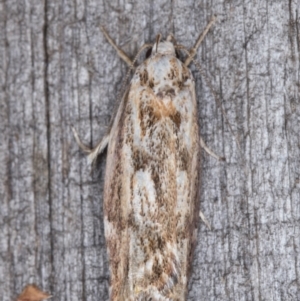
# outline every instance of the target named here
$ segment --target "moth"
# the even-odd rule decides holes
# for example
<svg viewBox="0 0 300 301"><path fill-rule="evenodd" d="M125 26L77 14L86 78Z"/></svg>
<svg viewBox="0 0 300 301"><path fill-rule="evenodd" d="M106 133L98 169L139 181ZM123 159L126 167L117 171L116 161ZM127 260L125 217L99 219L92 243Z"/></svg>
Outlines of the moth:
<svg viewBox="0 0 300 301"><path fill-rule="evenodd" d="M107 159L105 177L104 206L104 223L110 270L110 301L173 301L186 300L188 280L190 275L193 251L196 243L199 214L199 202L200 144L206 151L215 156L205 145L199 134L197 103L194 79L188 67L206 33L215 20L213 19L183 62L176 57L176 52L184 47L177 45L173 36L169 35L164 42L158 34L154 45L145 45L142 49L148 48L149 57L137 67L120 103L109 132L94 149L90 149L81 142L75 129L74 134L78 144L89 156L94 161L107 146ZM104 35L125 62L132 68L135 61L131 61L124 52L120 50L103 28Z"/></svg>

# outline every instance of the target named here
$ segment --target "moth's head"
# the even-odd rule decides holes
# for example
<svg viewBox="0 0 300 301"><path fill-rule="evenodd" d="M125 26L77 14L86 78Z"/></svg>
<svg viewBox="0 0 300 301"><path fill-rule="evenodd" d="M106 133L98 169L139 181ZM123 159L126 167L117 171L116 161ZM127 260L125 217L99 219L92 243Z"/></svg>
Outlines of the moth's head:
<svg viewBox="0 0 300 301"><path fill-rule="evenodd" d="M161 41L161 34L158 34L156 38L156 42L153 44L152 48L148 49L147 53L146 54L146 58L156 55L156 54L173 55L179 57L175 48L176 42L175 38L170 34L165 41Z"/></svg>

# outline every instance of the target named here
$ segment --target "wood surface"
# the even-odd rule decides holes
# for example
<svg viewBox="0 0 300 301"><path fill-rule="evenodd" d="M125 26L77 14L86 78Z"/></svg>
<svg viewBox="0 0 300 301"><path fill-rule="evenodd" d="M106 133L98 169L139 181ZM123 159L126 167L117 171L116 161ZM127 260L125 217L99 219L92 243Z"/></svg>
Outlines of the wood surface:
<svg viewBox="0 0 300 301"><path fill-rule="evenodd" d="M173 33L179 43L190 49L213 15L219 18L197 51L197 59L221 103L226 115L219 108L214 94L195 66L191 65L196 82L201 136L209 147L227 159L224 164L202 152L200 207L212 227L201 224L195 256L188 300L235 301L292 301L300 300L300 102L299 94L300 58L300 29L299 4L296 0L252 1L215 0L211 1L162 1L30 0L2 0L0 4L0 247L0 284L1 300L13 301L27 283L35 283L53 296L51 300L108 300L109 275L104 236L102 207L105 153L93 173L74 140L71 129L72 124L87 144L94 145L107 131L111 117L120 99L120 93L128 68L105 39L98 26L103 25L121 48L132 58L144 43L153 42L159 31L165 38L168 33Z"/></svg>

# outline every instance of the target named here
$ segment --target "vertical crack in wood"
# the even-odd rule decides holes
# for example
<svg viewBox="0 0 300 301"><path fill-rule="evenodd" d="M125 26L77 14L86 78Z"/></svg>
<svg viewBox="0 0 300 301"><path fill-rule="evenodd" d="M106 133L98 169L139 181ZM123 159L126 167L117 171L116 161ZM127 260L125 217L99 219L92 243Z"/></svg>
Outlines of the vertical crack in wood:
<svg viewBox="0 0 300 301"><path fill-rule="evenodd" d="M48 14L47 7L49 1L45 0L44 5L44 13L43 36L44 58L44 83L45 105L45 112L47 140L47 158L48 180L48 193L49 213L50 235L50 248L51 246L50 259L51 267L49 287L50 291L54 291L54 286L53 282L54 278L53 270L54 262L53 249L54 251L53 231L53 227L52 222L53 218L52 209L52 204L51 181L51 139L50 116L50 101L48 77L48 67L49 63L48 48L47 40L48 34L48 27L47 12Z"/></svg>
<svg viewBox="0 0 300 301"><path fill-rule="evenodd" d="M14 228L11 225L12 218L10 218L9 202L13 199L12 176L12 148L13 150L12 136L10 133L12 132L11 128L10 111L10 104L12 105L9 98L8 85L8 72L10 61L8 57L9 53L9 43L7 37L7 9L6 1L3 2L3 20L5 31L4 29L5 45L5 51L4 55L5 59L3 60L4 64L3 68L5 74L4 85L3 84L5 99L4 101L6 106L6 118L8 129L8 146L7 153L5 158L6 168L6 177L4 186L5 188L6 201L7 211L7 219L4 218L3 223L3 228L5 228L5 223L9 224L8 225L8 229ZM7 237L7 246L6 261L12 263L13 257L12 251L11 240L11 231L6 231ZM8 275L5 276L11 279L6 283L13 282L13 272L14 268L12 264L8 270Z"/></svg>

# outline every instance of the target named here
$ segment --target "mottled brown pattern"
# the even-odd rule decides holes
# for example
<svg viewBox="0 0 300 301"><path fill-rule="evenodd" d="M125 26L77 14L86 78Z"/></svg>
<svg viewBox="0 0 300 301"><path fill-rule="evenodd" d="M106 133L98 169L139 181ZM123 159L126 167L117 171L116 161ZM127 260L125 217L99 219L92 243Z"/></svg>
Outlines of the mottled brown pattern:
<svg viewBox="0 0 300 301"><path fill-rule="evenodd" d="M149 165L150 159L151 161L151 156L149 156L146 152L134 147L133 148L133 155L135 159L133 162L133 165L136 171L137 170L144 169L148 167Z"/></svg>
<svg viewBox="0 0 300 301"><path fill-rule="evenodd" d="M153 55L138 69L132 80L127 96L123 99L115 120L113 126L108 149L108 156L106 173L104 209L105 213L105 228L110 266L111 278L110 297L111 301L140 301L144 300L161 301L185 301L187 289L186 277L189 273L191 256L195 243L194 235L199 214L197 197L199 165L199 144L196 101L192 76L187 68L171 54ZM159 71L161 66L165 66L163 71Z"/></svg>
<svg viewBox="0 0 300 301"><path fill-rule="evenodd" d="M159 120L158 116L154 113L154 109L153 106L146 104L148 103L141 102L140 105L139 115L140 125L142 132L142 136L145 136L146 134L147 129L150 129L151 125L152 126Z"/></svg>
<svg viewBox="0 0 300 301"><path fill-rule="evenodd" d="M176 115L177 112L172 102L171 101L167 104L166 104L158 99L160 98L153 98L150 102L149 106L152 108L153 113L155 117L159 120L162 118L168 117Z"/></svg>
<svg viewBox="0 0 300 301"><path fill-rule="evenodd" d="M141 72L140 72L139 76L140 78L140 82L142 86L146 85L148 81L148 73L147 69L145 69Z"/></svg>
<svg viewBox="0 0 300 301"><path fill-rule="evenodd" d="M154 80L152 79L150 79L148 83L150 89L153 89L154 85Z"/></svg>
<svg viewBox="0 0 300 301"><path fill-rule="evenodd" d="M181 116L180 112L176 111L176 112L173 113L175 114L170 114L169 116L171 120L175 123L176 127L179 128L181 123Z"/></svg>

